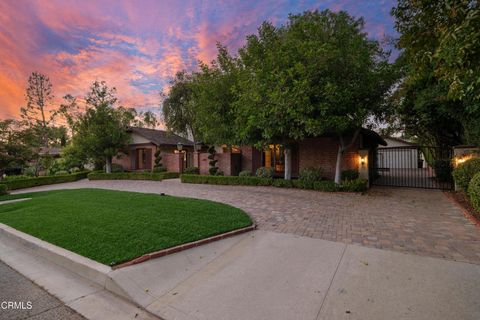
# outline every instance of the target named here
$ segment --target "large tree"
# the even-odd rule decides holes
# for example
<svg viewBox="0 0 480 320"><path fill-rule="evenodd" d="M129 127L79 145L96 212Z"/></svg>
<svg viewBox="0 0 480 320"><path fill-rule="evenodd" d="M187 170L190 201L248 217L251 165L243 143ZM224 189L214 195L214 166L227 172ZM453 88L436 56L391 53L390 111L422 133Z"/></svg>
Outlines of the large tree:
<svg viewBox="0 0 480 320"><path fill-rule="evenodd" d="M291 167L289 144L307 137L315 137L327 133L336 134L339 142L335 181L340 184L341 165L343 154L355 141L361 128L371 116L381 113L385 95L395 80L395 75L388 61L388 54L384 52L378 42L368 38L365 32L363 19L357 19L344 12L336 13L326 10L289 16L288 24L278 27L266 22L258 29L258 35L252 35L247 38L247 43L240 51L240 57L244 66L237 89L238 97L233 106L237 113L236 121L240 136L239 140L256 144L279 143L285 145L285 178L290 179Z"/></svg>
<svg viewBox="0 0 480 320"><path fill-rule="evenodd" d="M479 1L463 0L428 1L400 0L392 12L396 20L396 28L400 34L397 45L402 51L400 59L404 66L405 76L399 88L397 113L407 134L414 135L422 142L446 146L468 142L480 144L480 131L478 124L480 120L480 82L478 76L480 69L480 10Z"/></svg>
<svg viewBox="0 0 480 320"><path fill-rule="evenodd" d="M125 131L130 124L131 118L127 116L124 108L115 108L117 101L115 88L109 88L104 81L100 82L95 81L92 85L86 99L88 106L84 114L79 115L78 121L75 127L75 134L72 141L80 153L92 159L104 158L105 164L105 169L107 173L111 173L112 159L123 147L129 143L130 135Z"/></svg>

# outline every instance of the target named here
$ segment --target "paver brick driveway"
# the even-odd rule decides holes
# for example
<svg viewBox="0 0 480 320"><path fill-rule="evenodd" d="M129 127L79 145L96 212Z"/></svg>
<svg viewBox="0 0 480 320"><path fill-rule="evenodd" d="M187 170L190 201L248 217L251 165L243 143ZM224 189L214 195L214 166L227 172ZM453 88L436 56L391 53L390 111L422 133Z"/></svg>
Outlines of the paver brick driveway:
<svg viewBox="0 0 480 320"><path fill-rule="evenodd" d="M440 191L432 190L397 188L373 188L365 195L341 193L326 193L314 191L265 187L229 186L183 184L178 180L166 180L161 182L145 181L84 181L33 188L22 192L42 190L91 187L154 193L165 193L171 195L207 199L227 203L243 209L253 217L260 229L347 243L411 253L427 256L438 257L480 264L480 229L462 215L462 211Z"/></svg>

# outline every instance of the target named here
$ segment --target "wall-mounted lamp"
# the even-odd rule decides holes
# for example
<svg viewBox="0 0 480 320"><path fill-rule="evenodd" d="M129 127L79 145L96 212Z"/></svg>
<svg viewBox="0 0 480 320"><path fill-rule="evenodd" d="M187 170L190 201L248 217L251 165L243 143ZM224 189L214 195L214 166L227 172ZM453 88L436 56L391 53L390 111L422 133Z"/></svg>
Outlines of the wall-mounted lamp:
<svg viewBox="0 0 480 320"><path fill-rule="evenodd" d="M194 145L194 150L198 152L199 151L201 150L201 146L202 147L200 142L196 142Z"/></svg>
<svg viewBox="0 0 480 320"><path fill-rule="evenodd" d="M363 155L361 156L359 156L359 160L360 164L362 167L366 165L367 161L367 156Z"/></svg>
<svg viewBox="0 0 480 320"><path fill-rule="evenodd" d="M177 149L178 151L182 151L183 149L183 145L180 141L178 144L177 142Z"/></svg>
<svg viewBox="0 0 480 320"><path fill-rule="evenodd" d="M456 168L457 167L462 164L468 160L472 159L473 157L473 155L471 154L468 155L458 156L454 158L454 163Z"/></svg>

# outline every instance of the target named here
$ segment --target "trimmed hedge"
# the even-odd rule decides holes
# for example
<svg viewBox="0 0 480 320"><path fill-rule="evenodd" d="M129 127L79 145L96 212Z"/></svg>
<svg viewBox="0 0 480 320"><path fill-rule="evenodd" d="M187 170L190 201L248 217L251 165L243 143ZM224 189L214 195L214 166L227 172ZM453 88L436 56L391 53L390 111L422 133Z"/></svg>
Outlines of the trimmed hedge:
<svg viewBox="0 0 480 320"><path fill-rule="evenodd" d="M474 175L480 172L480 158L474 158L467 161L460 165L453 171L453 175L455 182L462 190L467 191L469 186L469 184Z"/></svg>
<svg viewBox="0 0 480 320"><path fill-rule="evenodd" d="M7 186L4 184L0 184L0 195L4 195L8 194Z"/></svg>
<svg viewBox="0 0 480 320"><path fill-rule="evenodd" d="M310 189L328 192L342 191L349 192L363 192L367 190L367 180L361 179L346 181L340 186L329 180L315 181L312 186L309 182L306 186L299 180L287 180L281 179L263 178L251 176L220 176L202 175L182 174L180 177L182 183L206 184L227 185L267 186L273 186L283 188L295 188Z"/></svg>
<svg viewBox="0 0 480 320"><path fill-rule="evenodd" d="M8 180L0 182L0 184L6 185L7 190L13 190L33 187L37 186L55 184L60 183L64 183L77 181L86 178L89 172L80 172L76 173L63 175L49 176L34 177L21 179Z"/></svg>
<svg viewBox="0 0 480 320"><path fill-rule="evenodd" d="M239 185L262 186L267 186L272 185L273 179L269 178L265 178L249 176L241 176L243 177L235 176L220 176L204 175L182 174L180 177L182 183L210 184L225 185Z"/></svg>
<svg viewBox="0 0 480 320"><path fill-rule="evenodd" d="M472 178L469 184L468 190L468 194L472 205L480 214L480 172L479 172Z"/></svg>
<svg viewBox="0 0 480 320"><path fill-rule="evenodd" d="M179 173L173 172L130 172L112 173L108 174L103 172L93 172L88 175L88 179L91 180L149 180L160 181L166 179L174 179L179 177Z"/></svg>

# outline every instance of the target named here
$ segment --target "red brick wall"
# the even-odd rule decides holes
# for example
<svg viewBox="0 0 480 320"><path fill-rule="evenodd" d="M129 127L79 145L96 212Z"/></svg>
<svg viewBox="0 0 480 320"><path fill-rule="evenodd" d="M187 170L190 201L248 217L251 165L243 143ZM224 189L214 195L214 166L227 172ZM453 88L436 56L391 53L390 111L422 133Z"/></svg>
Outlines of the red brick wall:
<svg viewBox="0 0 480 320"><path fill-rule="evenodd" d="M183 166L184 168L183 159L183 154L179 153L167 153L163 154L162 152L162 162L164 167L170 172L179 172L179 173L183 172Z"/></svg>
<svg viewBox="0 0 480 320"><path fill-rule="evenodd" d="M199 156L200 168L199 166L200 172L200 174L206 175L209 174L209 164L208 153L200 153Z"/></svg>
<svg viewBox="0 0 480 320"><path fill-rule="evenodd" d="M338 140L334 138L313 138L311 139L305 139L299 143L299 166L300 170L307 167L320 167L324 169L326 178L333 179L335 174L336 159L339 145ZM342 170L353 169L358 169L358 160L359 138L356 144L346 151L343 158L342 166Z"/></svg>

